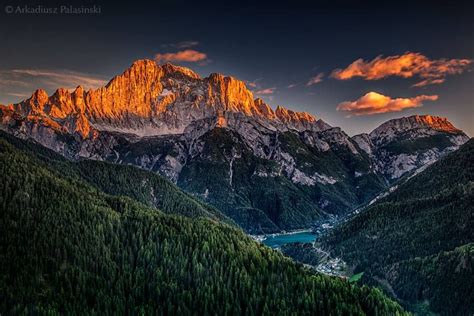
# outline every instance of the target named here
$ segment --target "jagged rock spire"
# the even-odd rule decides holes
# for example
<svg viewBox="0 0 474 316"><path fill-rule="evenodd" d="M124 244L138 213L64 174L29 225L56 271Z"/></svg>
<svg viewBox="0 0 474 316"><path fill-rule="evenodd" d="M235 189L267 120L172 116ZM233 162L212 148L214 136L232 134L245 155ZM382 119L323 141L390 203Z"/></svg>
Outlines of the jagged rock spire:
<svg viewBox="0 0 474 316"><path fill-rule="evenodd" d="M321 124L316 124L317 119L308 113L293 111L279 106L275 111L261 99L255 98L244 82L235 78L215 73L204 79L190 69L168 63L159 66L155 61L144 59L136 61L121 74L115 77L105 86L95 90L86 91L79 86L72 92L60 87L50 98L44 90L37 90L31 98L13 106L24 115L37 115L54 120L59 124L64 121L73 122L80 119L79 126L87 126L79 130L86 131L92 126L99 130L125 130L139 134L153 134L180 133L193 121L217 116L218 112L231 112L265 121L276 126L301 130L321 128ZM89 134L81 131L81 135Z"/></svg>

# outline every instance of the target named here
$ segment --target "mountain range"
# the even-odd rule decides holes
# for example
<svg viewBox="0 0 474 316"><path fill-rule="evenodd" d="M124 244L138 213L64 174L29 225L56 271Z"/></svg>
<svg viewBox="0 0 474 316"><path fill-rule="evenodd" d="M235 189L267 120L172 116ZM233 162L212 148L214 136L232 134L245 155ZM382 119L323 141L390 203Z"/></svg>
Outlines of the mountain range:
<svg viewBox="0 0 474 316"><path fill-rule="evenodd" d="M127 314L292 314L342 314L405 315L404 310L387 295L418 314L469 315L472 311L473 234L472 155L474 141L445 118L420 114L387 121L369 133L352 136L308 113L268 105L252 93L243 81L213 73L204 79L188 68L141 59L100 89L85 91L81 86L72 91L60 88L50 96L42 89L20 103L0 106L1 217L0 252L0 310L14 314L76 314L81 312ZM342 258L350 271L358 273L359 282L321 275L250 239L240 228L251 234L263 234L310 227L319 221L340 216L339 224L312 244L297 244L282 251L308 265L317 265L321 251L327 257Z"/></svg>
<svg viewBox="0 0 474 316"><path fill-rule="evenodd" d="M212 74L204 79L190 69L170 64L159 65L150 60L138 60L121 74L115 77L104 87L86 92L81 86L72 91L60 88L51 97L43 90L36 90L31 97L19 103L0 106L0 129L23 139L32 139L72 160L93 159L134 166L162 175L193 196L216 207L225 216L251 233L267 233L309 227L314 221L334 215L343 215L377 197L399 181L410 176L446 154L455 150L469 139L465 133L455 127L445 118L430 116L412 116L388 121L369 133L351 137L338 127L334 127L308 113L295 111L279 106L274 110L261 99L255 98L244 82L221 74Z"/></svg>

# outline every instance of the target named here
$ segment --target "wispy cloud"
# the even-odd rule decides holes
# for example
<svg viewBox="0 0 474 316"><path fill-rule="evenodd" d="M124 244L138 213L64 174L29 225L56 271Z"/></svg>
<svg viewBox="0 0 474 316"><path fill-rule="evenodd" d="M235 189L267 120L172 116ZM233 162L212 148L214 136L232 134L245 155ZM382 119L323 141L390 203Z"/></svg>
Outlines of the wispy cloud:
<svg viewBox="0 0 474 316"><path fill-rule="evenodd" d="M438 95L422 95L411 98L393 98L374 92L370 92L355 101L346 101L341 103L337 106L337 110L340 111L348 112L350 116L354 115L358 116L365 115L369 115L392 112L399 112L405 109L411 108L415 108L423 106L423 101L434 101L438 99Z"/></svg>
<svg viewBox="0 0 474 316"><path fill-rule="evenodd" d="M436 84L440 84L445 82L445 79L443 78L441 79L426 79L419 82L411 86L414 87L423 87L429 85Z"/></svg>
<svg viewBox="0 0 474 316"><path fill-rule="evenodd" d="M306 84L306 86L311 86L315 84L317 84L323 81L324 73L318 73L317 75L311 78L310 79Z"/></svg>
<svg viewBox="0 0 474 316"><path fill-rule="evenodd" d="M180 51L173 53L159 53L155 55L155 59L158 63L171 62L204 62L209 59L207 59L207 54L195 50L189 49L185 49L187 50Z"/></svg>
<svg viewBox="0 0 474 316"><path fill-rule="evenodd" d="M169 43L161 45L162 48L173 48L182 49L194 47L199 45L199 41L189 40L187 41L183 41L175 43Z"/></svg>
<svg viewBox="0 0 474 316"><path fill-rule="evenodd" d="M297 83L294 83L290 84L286 87L289 89L290 89L294 88L300 84Z"/></svg>
<svg viewBox="0 0 474 316"><path fill-rule="evenodd" d="M30 94L24 93L6 93L6 95L8 95L21 98L26 98L30 96Z"/></svg>
<svg viewBox="0 0 474 316"><path fill-rule="evenodd" d="M445 82L445 77L449 75L460 74L466 70L472 64L473 60L467 59L448 59L444 58L438 59L430 59L420 53L407 52L406 54L384 57L381 55L370 61L365 61L359 58L344 69L337 69L332 72L331 77L340 80L347 80L356 77L360 77L366 80L376 80L392 76L396 76L404 78L418 77L423 80L413 85L415 87L421 87L432 84L439 84Z"/></svg>
<svg viewBox="0 0 474 316"><path fill-rule="evenodd" d="M108 82L106 80L97 78L97 77L84 74L67 70L63 71L42 70L28 69L15 69L10 72L14 75L18 75L21 77L36 77L55 82L57 83L58 87L73 88L79 85L83 86L87 88L96 88L104 85Z"/></svg>
<svg viewBox="0 0 474 316"><path fill-rule="evenodd" d="M255 90L259 90L263 89L262 86L262 82L263 78L257 78L251 81L249 80L245 80L245 82L246 86L250 88L251 91L255 93Z"/></svg>
<svg viewBox="0 0 474 316"><path fill-rule="evenodd" d="M0 72L0 86L7 86L11 85L22 86L28 85L29 84L21 80L19 80L8 78L9 77L11 77L11 73L8 77L8 71L2 71L4 72Z"/></svg>
<svg viewBox="0 0 474 316"><path fill-rule="evenodd" d="M256 88L257 86L257 82L255 81L246 81L246 83L245 81L246 85L252 88Z"/></svg>
<svg viewBox="0 0 474 316"><path fill-rule="evenodd" d="M0 97L3 101L11 102L16 101L20 98L24 98L30 96L35 89L42 88L51 91L53 91L60 87L68 89L73 89L79 85L83 86L85 89L96 88L106 85L107 81L99 76L69 70L43 69L14 69L0 71Z"/></svg>
<svg viewBox="0 0 474 316"><path fill-rule="evenodd" d="M270 87L272 88L267 88L255 91L255 94L264 95L270 95L274 93L276 89L276 87Z"/></svg>

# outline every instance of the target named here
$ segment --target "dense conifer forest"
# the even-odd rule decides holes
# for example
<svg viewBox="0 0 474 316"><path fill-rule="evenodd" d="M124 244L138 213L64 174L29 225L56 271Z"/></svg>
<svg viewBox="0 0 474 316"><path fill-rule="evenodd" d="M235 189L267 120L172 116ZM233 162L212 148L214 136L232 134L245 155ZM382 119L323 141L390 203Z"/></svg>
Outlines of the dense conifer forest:
<svg viewBox="0 0 474 316"><path fill-rule="evenodd" d="M384 285L400 299L408 304L417 304L428 301L431 311L445 315L471 315L474 311L474 253L472 246L474 239L474 166L472 158L474 154L474 141L472 139L457 151L442 159L402 184L391 194L370 206L352 220L337 228L328 236L322 239L319 246L329 249L336 256L340 256L354 266L357 272L364 271L364 276L369 284Z"/></svg>
<svg viewBox="0 0 474 316"><path fill-rule="evenodd" d="M185 194L169 183L151 185L162 202L153 203L141 189L134 186L135 181L143 181L139 169L117 168L115 173L110 171L111 165L93 162L72 163L52 155L48 150L39 148L31 149L30 145L4 136L0 137L0 232L0 314L128 314L153 315L157 314L200 315L213 314L280 315L400 315L404 313L400 306L389 299L379 290L365 286L358 287L343 280L312 273L279 253L255 242L221 216L216 210ZM166 210L167 215L156 207Z"/></svg>

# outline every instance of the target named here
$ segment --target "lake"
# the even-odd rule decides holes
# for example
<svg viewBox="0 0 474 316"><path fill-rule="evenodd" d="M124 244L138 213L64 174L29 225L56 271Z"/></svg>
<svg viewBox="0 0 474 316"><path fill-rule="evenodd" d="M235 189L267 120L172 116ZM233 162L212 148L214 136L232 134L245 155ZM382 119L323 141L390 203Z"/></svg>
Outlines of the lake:
<svg viewBox="0 0 474 316"><path fill-rule="evenodd" d="M269 234L266 239L262 241L264 244L273 248L278 248L285 244L299 242L306 243L310 243L316 240L316 236L310 232L300 232L296 233L285 234L277 235L273 236Z"/></svg>

